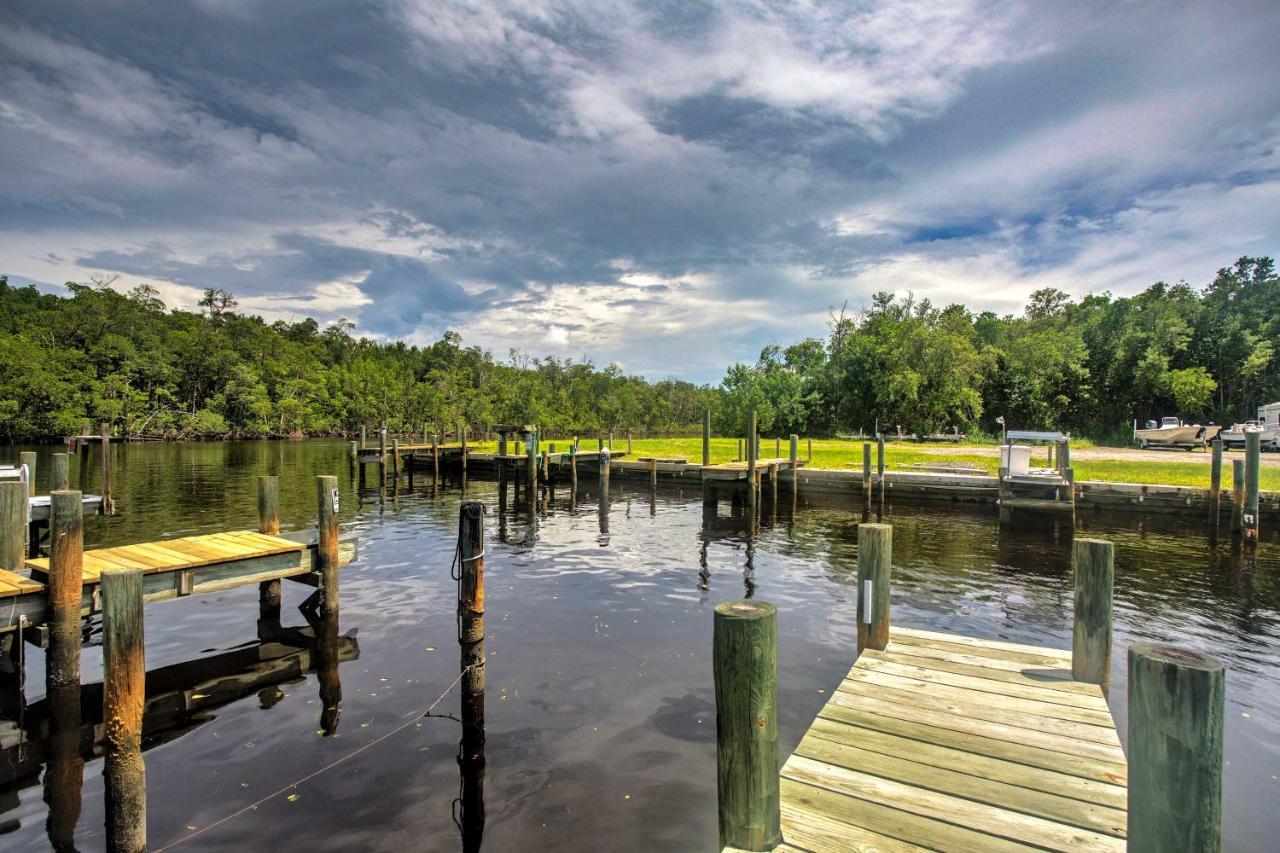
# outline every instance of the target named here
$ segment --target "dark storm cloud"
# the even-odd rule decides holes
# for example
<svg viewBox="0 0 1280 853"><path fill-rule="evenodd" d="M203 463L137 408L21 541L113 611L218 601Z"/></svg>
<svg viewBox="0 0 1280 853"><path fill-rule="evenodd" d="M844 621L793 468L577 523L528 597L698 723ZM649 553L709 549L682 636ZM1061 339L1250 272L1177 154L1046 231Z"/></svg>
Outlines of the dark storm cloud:
<svg viewBox="0 0 1280 853"><path fill-rule="evenodd" d="M763 344L821 332L829 305L864 303L875 289L895 289L1007 311L1035 287L1133 290L1153 278L1201 277L1239 253L1274 253L1280 194L1280 91L1275 87L1277 10L1268 4L1197 7L915 2L828 4L507 0L317 0L301 5L243 0L91 3L14 2L0 13L0 268L15 280L55 282L99 271L183 288L223 287L260 307L296 303L323 320L352 315L367 333L408 336L475 328L485 346L622 358L629 369L710 377L727 355L748 357ZM699 346L710 322L735 317L725 353ZM603 299L627 316L625 324L579 307Z"/></svg>

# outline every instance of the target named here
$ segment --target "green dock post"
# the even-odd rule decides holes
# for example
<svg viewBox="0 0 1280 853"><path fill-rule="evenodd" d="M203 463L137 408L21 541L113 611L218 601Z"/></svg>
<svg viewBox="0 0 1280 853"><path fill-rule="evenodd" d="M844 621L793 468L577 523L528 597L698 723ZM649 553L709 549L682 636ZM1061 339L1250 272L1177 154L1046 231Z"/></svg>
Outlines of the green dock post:
<svg viewBox="0 0 1280 853"><path fill-rule="evenodd" d="M1222 473L1223 449L1223 442L1221 438L1212 440L1211 480L1210 487L1210 516L1211 522L1216 528L1220 518L1220 508Z"/></svg>
<svg viewBox="0 0 1280 853"><path fill-rule="evenodd" d="M702 436L702 466L710 466L711 411L707 408L703 413Z"/></svg>
<svg viewBox="0 0 1280 853"><path fill-rule="evenodd" d="M1244 540L1248 544L1256 544L1259 538L1260 526L1259 511L1260 513L1259 498L1261 458L1261 433L1257 431L1245 432L1245 463L1243 525Z"/></svg>
<svg viewBox="0 0 1280 853"><path fill-rule="evenodd" d="M20 465L26 466L28 474L27 486L28 490L28 495L32 497L36 496L36 486L37 454L32 451L24 451L20 453Z"/></svg>
<svg viewBox="0 0 1280 853"><path fill-rule="evenodd" d="M141 569L107 568L99 575L103 612L103 717L105 721L103 743L106 810L106 847L114 853L141 853L146 850L146 797L145 768L141 747L142 723L145 693L144 619L143 614L143 575Z"/></svg>
<svg viewBox="0 0 1280 853"><path fill-rule="evenodd" d="M25 566L27 525L26 520L28 497L25 483L16 480L0 482L0 567L20 574Z"/></svg>
<svg viewBox="0 0 1280 853"><path fill-rule="evenodd" d="M777 622L775 605L747 600L719 603L714 610L713 641L713 666L716 709L718 806L720 848L767 852L781 843L779 756L777 717Z"/></svg>
<svg viewBox="0 0 1280 853"><path fill-rule="evenodd" d="M1074 540L1072 553L1074 590L1072 666L1073 678L1078 681L1103 685L1110 683L1110 666L1112 646L1112 613L1114 570L1114 547L1111 541L1079 538Z"/></svg>
<svg viewBox="0 0 1280 853"><path fill-rule="evenodd" d="M890 599L892 544L892 525L863 523L858 526L858 549L857 553L858 583L857 599L858 651L868 648L882 651L888 646L890 625Z"/></svg>
<svg viewBox="0 0 1280 853"><path fill-rule="evenodd" d="M1128 655L1128 813L1127 844L1129 851L1217 851L1221 849L1223 734L1225 711L1225 670L1217 659L1199 652L1151 644L1131 645Z"/></svg>

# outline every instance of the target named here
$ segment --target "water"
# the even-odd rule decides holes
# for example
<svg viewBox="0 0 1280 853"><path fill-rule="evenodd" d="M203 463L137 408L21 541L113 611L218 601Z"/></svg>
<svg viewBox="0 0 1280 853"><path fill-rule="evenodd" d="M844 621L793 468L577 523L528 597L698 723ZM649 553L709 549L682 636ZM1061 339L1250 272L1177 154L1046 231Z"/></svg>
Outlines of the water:
<svg viewBox="0 0 1280 853"><path fill-rule="evenodd" d="M699 490L663 486L652 503L647 489L616 478L603 526L593 482L571 508L565 487L538 513L536 529L522 506L499 515L496 484L472 478L467 495L487 503L487 661L483 850L716 849L714 713L710 663L713 604L750 593L779 607L780 729L784 754L789 754L854 658L856 515L835 500L787 507L751 543L725 503L705 530ZM316 675L294 678L194 714L176 713L147 738L148 832L152 851L189 837L174 849L453 850L462 848L460 821L472 833L481 827L477 810L459 816L459 694L452 688L429 718L414 719L458 677L454 583L448 572L457 536L458 484L432 491L430 477L402 478L398 496L358 498L347 472L345 443L311 442L118 445L114 481L119 516L87 522L88 547L256 526L256 475L279 474L284 530L313 525L316 473L339 473L343 529L360 539L360 560L342 571L341 630L358 632L359 657L340 664L342 710L335 734L325 733ZM1227 541L1211 542L1197 523L1085 515L1082 530L1116 541L1116 648L1111 705L1124 735L1124 649L1137 640L1171 642L1209 651L1229 666L1224 811L1226 849L1265 850L1280 831L1280 814L1270 806L1280 795L1279 535L1267 530L1256 560L1244 560ZM888 519L894 526L893 620L901 624L1066 648L1071 644L1070 532L1001 529L994 511L895 506ZM257 590L241 589L147 606L147 669L204 659L256 641ZM39 768L13 783L20 749L30 762L37 744L5 749L0 796L0 848L48 850ZM76 842L83 851L103 848L101 759L87 762ZM309 589L285 582L284 623L305 625L296 608ZM28 653L27 702L43 694L42 653ZM101 680L100 649L85 649L83 681ZM80 487L97 490L97 449L93 449ZM284 793L229 821L226 816L282 788ZM365 750L293 788L288 786L361 748ZM51 448L41 448L40 472L47 476Z"/></svg>

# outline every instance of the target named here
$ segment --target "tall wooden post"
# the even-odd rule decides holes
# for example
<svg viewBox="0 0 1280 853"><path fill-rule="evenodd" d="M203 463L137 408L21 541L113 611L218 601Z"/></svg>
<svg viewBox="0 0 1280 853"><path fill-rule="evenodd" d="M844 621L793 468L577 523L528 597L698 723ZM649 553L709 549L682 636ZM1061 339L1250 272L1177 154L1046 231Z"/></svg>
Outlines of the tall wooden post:
<svg viewBox="0 0 1280 853"><path fill-rule="evenodd" d="M392 469L393 477L398 481L400 474L401 459L398 439L392 439Z"/></svg>
<svg viewBox="0 0 1280 853"><path fill-rule="evenodd" d="M656 457L650 458L649 468L651 489L656 489L658 481L658 462Z"/></svg>
<svg viewBox="0 0 1280 853"><path fill-rule="evenodd" d="M468 451L466 427L465 423L460 425L459 429L460 443L460 459L462 480L465 488L465 484L467 469L467 463Z"/></svg>
<svg viewBox="0 0 1280 853"><path fill-rule="evenodd" d="M779 468L778 463L772 461L768 466L768 474L771 486L771 504L773 513L776 517L778 492Z"/></svg>
<svg viewBox="0 0 1280 853"><path fill-rule="evenodd" d="M746 441L747 451L748 508L750 515L750 523L754 526L757 516L758 496L756 474L757 452L756 432L757 428L757 414L754 408L749 411L748 422L748 429Z"/></svg>
<svg viewBox="0 0 1280 853"><path fill-rule="evenodd" d="M713 643L713 667L716 708L719 835L720 847L754 851L769 851L781 843L777 710L777 631L776 606L765 602L747 600L721 603L714 608Z"/></svg>
<svg viewBox="0 0 1280 853"><path fill-rule="evenodd" d="M99 575L103 607L103 718L105 722L103 740L106 811L107 849L113 853L142 853L146 848L146 795L145 768L141 748L141 736L145 689L145 671L143 609L143 575L140 569L107 568Z"/></svg>
<svg viewBox="0 0 1280 853"><path fill-rule="evenodd" d="M102 510L104 515L113 515L114 505L112 494L112 466L110 437L110 428L108 422L102 422L100 426L101 450L101 470Z"/></svg>
<svg viewBox="0 0 1280 853"><path fill-rule="evenodd" d="M360 434L359 445L360 449L365 449L367 446L367 428L365 425L361 425L360 430Z"/></svg>
<svg viewBox="0 0 1280 853"><path fill-rule="evenodd" d="M279 490L279 477L272 475L263 475L258 477L258 533L276 536L280 531ZM281 610L282 594L281 581L277 579L260 582L259 587L260 613L261 626L279 623Z"/></svg>
<svg viewBox="0 0 1280 853"><path fill-rule="evenodd" d="M1065 477L1067 473L1071 468L1070 449L1070 441L1065 439L1057 443L1057 468L1061 475Z"/></svg>
<svg viewBox="0 0 1280 853"><path fill-rule="evenodd" d="M387 482L387 429L386 422L384 421L380 424L379 435L379 489L385 489Z"/></svg>
<svg viewBox="0 0 1280 853"><path fill-rule="evenodd" d="M461 779L461 819L464 853L480 850L485 819L483 795L485 764L485 616L483 504L478 501L464 501L460 507L459 559L460 569L458 599L461 682L461 708L462 736L459 760Z"/></svg>
<svg viewBox="0 0 1280 853"><path fill-rule="evenodd" d="M577 443L576 439L570 447L569 452L570 482L572 495L576 500L576 494L578 481L577 472Z"/></svg>
<svg viewBox="0 0 1280 853"><path fill-rule="evenodd" d="M339 496L336 476L322 475L316 477L318 506L318 534L316 568L321 574L321 589L323 597L323 606L326 613L337 613L339 606L339 586L338 582L339 562L338 522Z"/></svg>
<svg viewBox="0 0 1280 853"><path fill-rule="evenodd" d="M1261 457L1261 433L1257 431L1245 432L1245 464L1243 524L1243 531L1246 544L1256 544L1259 538L1260 522L1259 515L1260 509L1259 500Z"/></svg>
<svg viewBox="0 0 1280 853"><path fill-rule="evenodd" d="M497 453L500 457L508 455L508 447L507 432L504 430L498 433Z"/></svg>
<svg viewBox="0 0 1280 853"><path fill-rule="evenodd" d="M858 651L869 648L883 651L888 645L890 624L890 595L892 548L892 525L863 523L858 526L858 548L857 555L858 577Z"/></svg>
<svg viewBox="0 0 1280 853"><path fill-rule="evenodd" d="M27 488L29 497L35 497L37 492L36 482L37 466L37 454L32 451L24 451L19 454L19 465L27 467Z"/></svg>
<svg viewBox="0 0 1280 853"><path fill-rule="evenodd" d="M1073 561L1074 587L1072 673L1076 681L1105 685L1110 684L1110 666L1112 647L1112 612L1114 569L1114 547L1112 542L1096 539L1076 538L1073 544Z"/></svg>
<svg viewBox="0 0 1280 853"><path fill-rule="evenodd" d="M791 476L791 485L794 492L798 488L798 458L799 436L792 433L789 437L789 457Z"/></svg>
<svg viewBox="0 0 1280 853"><path fill-rule="evenodd" d="M1232 501L1231 532L1234 534L1243 532L1244 493L1245 469L1243 460L1235 459L1232 463Z"/></svg>
<svg viewBox="0 0 1280 853"><path fill-rule="evenodd" d="M433 482L438 482L439 478L439 443L437 435L433 435L431 441L431 446L433 469Z"/></svg>
<svg viewBox="0 0 1280 853"><path fill-rule="evenodd" d="M809 465L812 463L813 455L813 442L812 438L807 438L807 454L806 461Z"/></svg>
<svg viewBox="0 0 1280 853"><path fill-rule="evenodd" d="M630 429L626 432L627 450L627 454L632 456L633 450L632 433Z"/></svg>
<svg viewBox="0 0 1280 853"><path fill-rule="evenodd" d="M28 500L26 485L19 481L0 481L0 567L20 574L25 566L27 526L26 519Z"/></svg>
<svg viewBox="0 0 1280 853"><path fill-rule="evenodd" d="M351 471L354 473L358 465L359 458L358 453L358 442L352 439L349 443L349 462Z"/></svg>
<svg viewBox="0 0 1280 853"><path fill-rule="evenodd" d="M602 451L599 456L599 485L602 496L602 500L607 501L610 483L610 469L611 465L610 454L608 451Z"/></svg>
<svg viewBox="0 0 1280 853"><path fill-rule="evenodd" d="M864 511L869 512L871 507L873 482L872 473L872 464L871 443L863 443L863 458L862 483L864 502Z"/></svg>
<svg viewBox="0 0 1280 853"><path fill-rule="evenodd" d="M1221 438L1213 440L1211 444L1212 450L1210 496L1210 515L1211 523L1216 527L1220 518L1220 507L1222 476L1223 442Z"/></svg>
<svg viewBox="0 0 1280 853"><path fill-rule="evenodd" d="M710 466L711 411L708 409L703 412L702 437L702 466Z"/></svg>
<svg viewBox="0 0 1280 853"><path fill-rule="evenodd" d="M1127 842L1129 851L1160 851L1177 850L1216 851L1221 849L1223 734L1225 711L1225 670L1217 659L1195 651L1150 644L1134 644L1128 652L1128 813Z"/></svg>
<svg viewBox="0 0 1280 853"><path fill-rule="evenodd" d="M49 593L49 645L46 661L46 696L49 709L48 763L43 782L45 799L48 804L47 835L54 851L75 851L75 830L81 810L84 761L79 750L82 719L80 673L83 527L82 492L58 490L51 493ZM15 640L21 641L21 634L15 634Z"/></svg>
<svg viewBox="0 0 1280 853"><path fill-rule="evenodd" d="M879 498L882 512L885 502L885 444L883 435L877 434L877 475L879 486Z"/></svg>
<svg viewBox="0 0 1280 853"><path fill-rule="evenodd" d="M535 488L538 481L538 442L536 429L526 437L525 455L526 453L526 482L531 489Z"/></svg>

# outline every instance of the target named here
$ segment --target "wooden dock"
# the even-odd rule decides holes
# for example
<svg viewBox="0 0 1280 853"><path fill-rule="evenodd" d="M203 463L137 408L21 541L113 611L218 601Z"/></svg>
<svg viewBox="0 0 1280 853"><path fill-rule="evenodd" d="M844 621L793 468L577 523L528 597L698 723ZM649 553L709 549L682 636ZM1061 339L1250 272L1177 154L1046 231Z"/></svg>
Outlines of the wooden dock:
<svg viewBox="0 0 1280 853"><path fill-rule="evenodd" d="M710 480L747 480L750 463L745 460L701 466L702 478ZM779 472L792 470L793 460L787 457L777 457L775 458L763 458L755 460L755 468L762 477L767 477L770 471L775 470ZM804 460L794 460L794 465L797 469L804 466Z"/></svg>
<svg viewBox="0 0 1280 853"><path fill-rule="evenodd" d="M1072 652L894 627L885 651L866 648L781 770L781 816L784 842L814 853L830 850L1121 850L1126 845L1127 764L1100 687L1072 680Z"/></svg>

